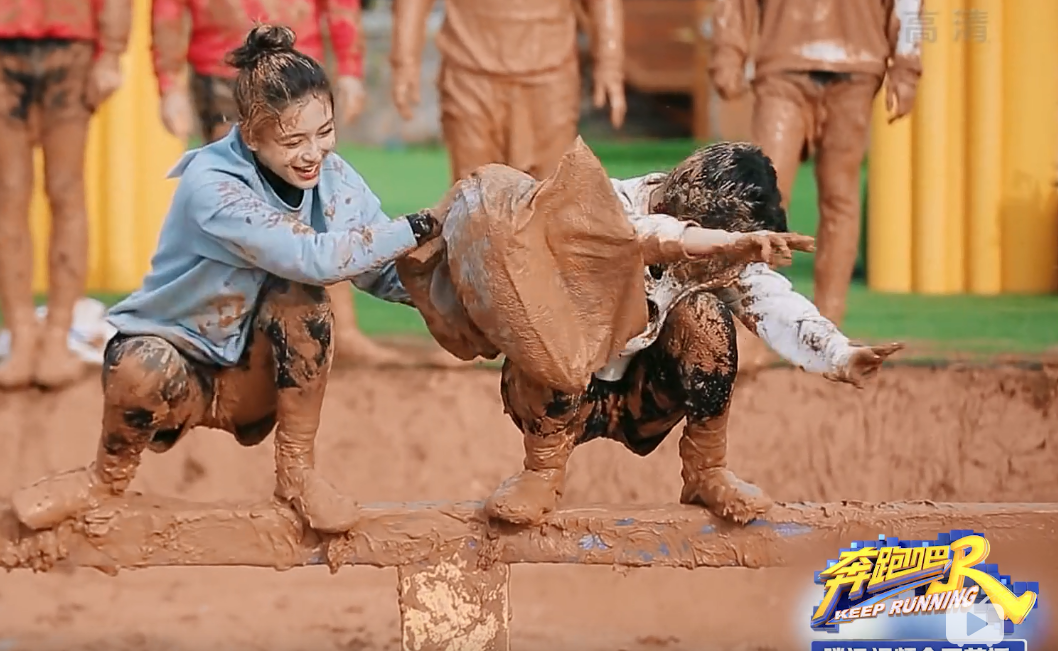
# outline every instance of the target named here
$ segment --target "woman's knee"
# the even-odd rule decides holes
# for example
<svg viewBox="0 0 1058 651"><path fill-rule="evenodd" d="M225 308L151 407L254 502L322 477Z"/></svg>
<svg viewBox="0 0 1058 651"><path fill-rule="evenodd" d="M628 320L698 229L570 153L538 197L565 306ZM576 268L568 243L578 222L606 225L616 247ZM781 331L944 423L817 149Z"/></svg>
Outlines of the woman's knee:
<svg viewBox="0 0 1058 651"><path fill-rule="evenodd" d="M272 346L274 359L277 369L277 387L281 389L298 387L314 381L325 375L330 366L333 353L333 315L329 298L325 288L275 278L264 290L257 318L258 329L267 337Z"/></svg>
<svg viewBox="0 0 1058 651"><path fill-rule="evenodd" d="M669 314L659 341L659 353L669 360L663 360L674 372L673 381L678 382L685 397L685 404L690 418L709 418L722 415L729 405L737 372L737 338L733 314L712 292L701 291L689 295L680 301Z"/></svg>
<svg viewBox="0 0 1058 651"><path fill-rule="evenodd" d="M177 349L165 340L150 336L137 336L114 342L107 347L103 367L104 411L104 447L110 454L118 454L132 445L149 443L160 436L158 444L165 449L172 446L203 406L204 387Z"/></svg>

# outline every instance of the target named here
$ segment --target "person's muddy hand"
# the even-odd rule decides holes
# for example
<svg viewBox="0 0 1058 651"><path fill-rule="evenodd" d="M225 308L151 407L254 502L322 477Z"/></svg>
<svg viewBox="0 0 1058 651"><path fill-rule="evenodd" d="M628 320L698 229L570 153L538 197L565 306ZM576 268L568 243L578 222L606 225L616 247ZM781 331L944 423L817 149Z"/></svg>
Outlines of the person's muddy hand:
<svg viewBox="0 0 1058 651"><path fill-rule="evenodd" d="M792 251L812 252L815 248L815 241L813 237L795 233L782 233L766 231L746 233L735 246L735 255L744 255L748 262L763 262L774 268L789 266L793 260Z"/></svg>
<svg viewBox="0 0 1058 651"><path fill-rule="evenodd" d="M910 114L917 94L918 75L898 67L892 67L887 71L886 86L886 108L889 114L888 123L892 123Z"/></svg>
<svg viewBox="0 0 1058 651"><path fill-rule="evenodd" d="M883 363L893 354L904 348L904 343L892 343L876 346L855 346L845 365L836 372L823 374L828 379L848 383L862 389L866 381L877 374Z"/></svg>
<svg viewBox="0 0 1058 651"><path fill-rule="evenodd" d="M744 67L742 66L725 65L714 69L712 77L713 84L719 96L726 101L730 101L737 100L748 92L749 87L746 81Z"/></svg>
<svg viewBox="0 0 1058 651"><path fill-rule="evenodd" d="M84 93L84 103L93 112L99 108L121 85L123 80L120 62L120 57L116 54L108 52L102 52L93 63L90 70Z"/></svg>
<svg viewBox="0 0 1058 651"><path fill-rule="evenodd" d="M622 74L608 66L597 66L594 73L594 88L593 99L595 108L600 109L608 102L610 106L611 125L618 130L622 125L627 111L624 84Z"/></svg>
<svg viewBox="0 0 1058 651"><path fill-rule="evenodd" d="M433 216L432 211L428 209L426 209L406 215L405 218L408 222L418 245L422 246L434 239L441 233L442 224Z"/></svg>
<svg viewBox="0 0 1058 651"><path fill-rule="evenodd" d="M417 66L405 65L393 67L392 76L392 99L399 113L404 120L411 120L414 115L413 109L420 101L420 72Z"/></svg>
<svg viewBox="0 0 1058 651"><path fill-rule="evenodd" d="M340 121L342 125L348 125L359 116L365 106L366 94L363 84L360 79L352 76L339 76L336 82L339 108L341 117Z"/></svg>
<svg viewBox="0 0 1058 651"><path fill-rule="evenodd" d="M163 94L160 104L160 117L164 127L169 133L182 141L186 141L192 131L193 117L193 110L191 100L186 89L179 87L173 87Z"/></svg>

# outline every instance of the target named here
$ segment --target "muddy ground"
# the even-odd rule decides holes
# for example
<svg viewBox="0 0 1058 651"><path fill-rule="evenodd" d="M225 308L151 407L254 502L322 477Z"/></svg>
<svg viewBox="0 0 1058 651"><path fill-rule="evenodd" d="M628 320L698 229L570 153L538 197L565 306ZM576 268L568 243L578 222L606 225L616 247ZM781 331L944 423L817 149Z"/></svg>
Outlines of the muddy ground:
<svg viewBox="0 0 1058 651"><path fill-rule="evenodd" d="M1040 369L888 367L864 392L789 369L772 370L739 385L732 423L730 463L737 472L783 501L930 499L940 501L1058 502L1057 376ZM286 571L229 568L165 568L122 573L113 579L91 570L36 575L23 571L0 575L0 651L31 649L189 650L208 644L232 650L398 649L395 570L347 568L332 577L324 567ZM621 572L602 567L518 566L512 570L513 647L518 651L541 649L806 649L807 616L821 595L808 574L783 570L640 570ZM328 392L320 435L322 468L339 488L364 500L480 499L521 464L520 438L501 410L496 371L487 370L338 372ZM93 379L60 394L0 395L0 498L41 475L85 463L94 453L101 412L99 381ZM133 489L200 500L268 498L272 487L272 439L255 449L243 449L221 432L199 429L165 455L149 455ZM674 502L680 487L676 432L653 456L637 459L609 441L595 441L575 452L565 504L592 502ZM1040 580L1046 618L1055 614L1047 597L1058 594L1058 564L1038 554L993 549L992 561L1019 580ZM1040 629L1033 639L1047 642L1038 648L1058 648L1057 633Z"/></svg>

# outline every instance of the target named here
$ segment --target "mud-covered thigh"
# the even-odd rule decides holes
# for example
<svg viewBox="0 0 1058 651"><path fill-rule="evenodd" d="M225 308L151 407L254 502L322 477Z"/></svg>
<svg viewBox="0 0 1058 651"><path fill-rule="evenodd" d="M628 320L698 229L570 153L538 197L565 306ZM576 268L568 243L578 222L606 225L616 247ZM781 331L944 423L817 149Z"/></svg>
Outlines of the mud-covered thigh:
<svg viewBox="0 0 1058 651"><path fill-rule="evenodd" d="M594 378L584 394L569 395L540 386L508 361L504 365L501 383L501 395L507 412L522 432L544 436L560 431L572 430L578 444L598 438L606 438L620 442L637 455L646 455L655 450L681 419L700 421L723 415L730 404L737 367L736 336L733 315L713 293L699 292L686 296L671 311L657 340L634 357L622 379L611 382Z"/></svg>

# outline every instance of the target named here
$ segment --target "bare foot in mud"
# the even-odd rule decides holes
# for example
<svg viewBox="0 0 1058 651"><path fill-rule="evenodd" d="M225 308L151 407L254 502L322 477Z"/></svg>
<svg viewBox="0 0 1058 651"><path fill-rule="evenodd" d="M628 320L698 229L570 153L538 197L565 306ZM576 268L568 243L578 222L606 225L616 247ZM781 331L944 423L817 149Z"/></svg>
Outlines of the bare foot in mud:
<svg viewBox="0 0 1058 651"><path fill-rule="evenodd" d="M28 388L32 385L34 374L34 355L32 351L14 350L0 365L0 390L9 391L16 391Z"/></svg>
<svg viewBox="0 0 1058 651"><path fill-rule="evenodd" d="M76 383L86 375L87 365L69 349L65 337L60 343L50 342L46 340L36 361L36 366L34 372L34 383L41 388L48 390L58 390Z"/></svg>
<svg viewBox="0 0 1058 651"><path fill-rule="evenodd" d="M544 470L538 471L524 470L518 474L504 481L485 502L485 513L490 517L513 524L526 525L534 525L544 523L547 515L556 509L562 490L563 472L559 470Z"/></svg>
<svg viewBox="0 0 1058 651"><path fill-rule="evenodd" d="M87 467L64 472L42 479L35 483L20 489L13 494L11 500L16 517L28 528L36 530L49 529L64 521L84 514L98 507L103 499L113 495L109 488L100 482L93 468Z"/></svg>
<svg viewBox="0 0 1058 651"><path fill-rule="evenodd" d="M294 488L286 490L277 488L277 497L289 503L308 525L314 530L326 533L342 533L350 530L360 518L360 509L354 500L341 494L315 470L308 469L300 472L290 480Z"/></svg>
<svg viewBox="0 0 1058 651"><path fill-rule="evenodd" d="M704 506L720 518L739 524L746 524L766 514L773 504L772 500L758 487L740 479L727 469L719 468L706 471L702 476L701 485L684 485L680 500L681 504L695 504Z"/></svg>

